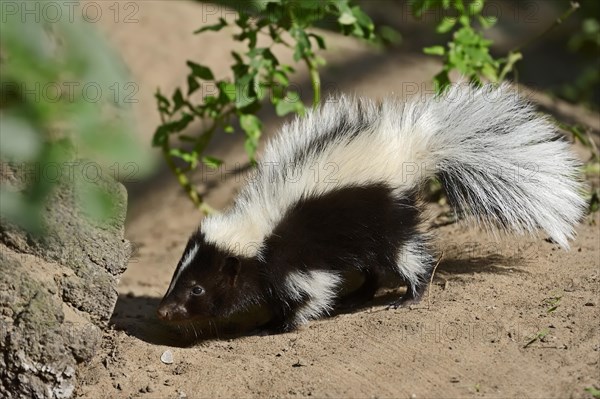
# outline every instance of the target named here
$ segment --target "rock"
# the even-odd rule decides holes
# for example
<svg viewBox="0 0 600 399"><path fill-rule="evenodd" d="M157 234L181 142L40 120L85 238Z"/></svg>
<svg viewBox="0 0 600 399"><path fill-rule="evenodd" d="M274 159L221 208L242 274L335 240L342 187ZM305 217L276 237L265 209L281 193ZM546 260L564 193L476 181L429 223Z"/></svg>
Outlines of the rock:
<svg viewBox="0 0 600 399"><path fill-rule="evenodd" d="M42 214L44 233L40 235L29 234L2 220L0 227L0 397L13 398L25 397L38 398L70 398L75 390L78 364L90 360L99 346L103 330L107 325L117 299L116 285L129 260L129 244L124 238L124 223L126 208L126 192L123 186L106 176L87 182L76 166L73 174L56 185ZM90 217L82 204L86 189L99 189L109 192L114 199L111 216L101 221ZM17 168L12 168L13 175L1 174L0 179L11 183L24 181Z"/></svg>
<svg viewBox="0 0 600 399"><path fill-rule="evenodd" d="M173 362L173 355L171 350L167 350L165 351L164 351L160 358L161 361L165 364L172 364Z"/></svg>

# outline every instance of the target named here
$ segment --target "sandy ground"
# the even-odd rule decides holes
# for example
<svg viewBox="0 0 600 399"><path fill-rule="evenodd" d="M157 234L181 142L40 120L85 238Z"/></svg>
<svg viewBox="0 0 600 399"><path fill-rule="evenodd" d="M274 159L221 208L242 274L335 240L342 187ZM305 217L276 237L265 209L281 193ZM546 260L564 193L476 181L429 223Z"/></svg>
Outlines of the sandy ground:
<svg viewBox="0 0 600 399"><path fill-rule="evenodd" d="M429 293L422 303L409 309L384 310L394 292L384 291L368 306L314 322L296 332L272 336L249 335L230 337L218 329L199 331L164 326L155 318L155 309L166 288L189 233L197 226L201 218L164 169L149 181L130 184L131 206L126 235L137 248L119 288L120 297L102 348L92 362L81 369L78 398L345 397L402 398L473 397L592 398L585 388L600 387L599 214L587 218L578 228L578 235L568 253L541 237L496 239L458 224L433 227L443 257ZM147 143L158 120L152 95L158 84L168 93L172 86L184 82L185 59L197 59L225 73L229 42L223 35L200 37L190 35L203 19L209 22L220 16L194 2L135 2L137 23L124 23L105 17L98 24L122 54L139 88L139 103L135 104L141 136ZM330 64L322 78L331 88L378 98L392 92L402 96L422 87L440 67L428 57L400 52L384 55L342 37L331 39ZM213 207L221 208L229 202L243 179L231 173L195 175L195 182L202 188L212 187L207 198ZM245 157L234 136L214 145L212 153L226 159L226 165L244 164ZM265 111L267 131L272 131L281 123ZM438 204L429 207L435 223L446 209ZM167 349L173 352L173 364L163 364L159 358ZM584 112L577 118L594 121L597 132L600 128L597 118ZM308 87L301 73L297 79L302 88Z"/></svg>

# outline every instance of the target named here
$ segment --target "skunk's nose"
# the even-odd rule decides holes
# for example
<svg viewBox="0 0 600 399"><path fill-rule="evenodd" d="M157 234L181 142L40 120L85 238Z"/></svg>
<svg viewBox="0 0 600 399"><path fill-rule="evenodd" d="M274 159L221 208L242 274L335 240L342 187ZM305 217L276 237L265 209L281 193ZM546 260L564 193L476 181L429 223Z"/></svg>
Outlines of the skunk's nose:
<svg viewBox="0 0 600 399"><path fill-rule="evenodd" d="M168 306L159 306L157 310L157 315L159 319L164 320L170 320L171 314L170 310Z"/></svg>
<svg viewBox="0 0 600 399"><path fill-rule="evenodd" d="M185 319L187 317L187 313L186 309L182 306L177 304L172 303L170 304L160 304L157 310L157 315L159 319L166 321Z"/></svg>

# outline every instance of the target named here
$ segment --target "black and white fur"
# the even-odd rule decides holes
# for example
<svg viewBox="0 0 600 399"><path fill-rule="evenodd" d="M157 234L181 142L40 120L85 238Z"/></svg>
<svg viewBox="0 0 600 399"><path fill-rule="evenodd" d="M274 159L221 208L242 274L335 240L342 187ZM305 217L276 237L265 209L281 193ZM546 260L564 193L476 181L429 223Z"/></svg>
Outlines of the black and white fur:
<svg viewBox="0 0 600 399"><path fill-rule="evenodd" d="M405 103L390 99L377 103L361 98L340 97L328 100L321 108L283 127L281 133L269 143L253 176L243 188L232 207L224 213L208 216L190 240L159 310L159 317L169 320L226 316L256 303L266 304L274 315L269 327L276 331L288 331L307 321L329 312L343 284L346 271L358 271L364 275L364 285L354 294L363 301L372 298L384 275L395 272L408 284L407 293L393 305L419 300L431 276L433 262L428 231L422 227L419 193L429 178L436 177L441 181L451 203L457 212L487 229L498 229L519 234L532 233L541 229L565 249L584 210L577 162L565 141L559 138L554 126L506 85L494 89L473 87L463 84L452 87L444 96Z"/></svg>

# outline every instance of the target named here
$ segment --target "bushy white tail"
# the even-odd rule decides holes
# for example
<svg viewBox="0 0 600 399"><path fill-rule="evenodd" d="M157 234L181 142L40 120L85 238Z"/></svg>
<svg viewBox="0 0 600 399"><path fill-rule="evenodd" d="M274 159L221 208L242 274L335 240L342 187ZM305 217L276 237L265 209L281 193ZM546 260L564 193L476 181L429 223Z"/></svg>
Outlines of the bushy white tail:
<svg viewBox="0 0 600 399"><path fill-rule="evenodd" d="M483 225L518 233L532 233L541 228L565 249L574 233L574 226L583 214L585 202L581 196L581 183L578 179L578 163L569 148L551 123L506 85L495 88L476 88L467 84L457 84L442 96L403 102L390 98L377 103L368 99L344 96L331 98L318 108L282 127L280 134L270 141L249 184L245 185L233 206L225 214L212 216L203 220L202 231L207 240L233 252L230 242L249 249L245 256L259 255L266 237L270 235L288 211L300 201L319 197L345 187L384 184L392 188L398 199L414 193L431 177L436 176L440 179L452 204L459 213Z"/></svg>
<svg viewBox="0 0 600 399"><path fill-rule="evenodd" d="M498 227L519 233L532 232L541 227L552 239L563 247L568 249L568 239L574 235L573 227L581 218L586 204L581 195L581 183L578 177L579 162L574 158L567 142L561 139L552 123L535 112L534 108L506 85L493 89L485 88L477 89L467 85L456 85L440 97L426 101L417 118L426 121L427 129L421 129L426 150L422 153L424 160L436 164L436 173L443 185L451 203L459 213L473 218L485 226Z"/></svg>

